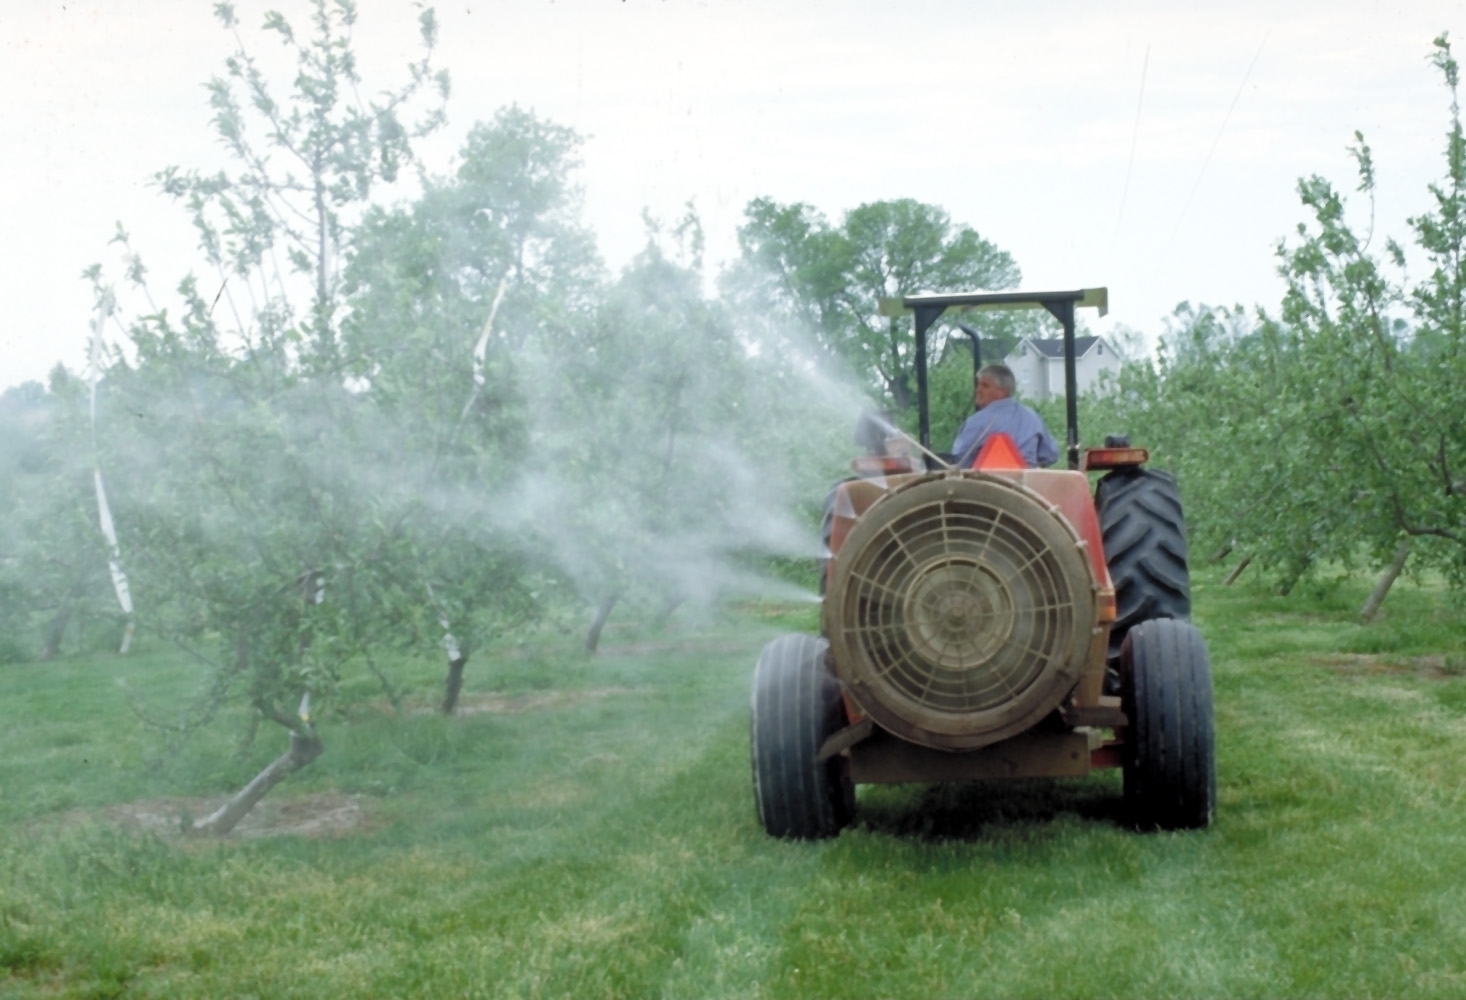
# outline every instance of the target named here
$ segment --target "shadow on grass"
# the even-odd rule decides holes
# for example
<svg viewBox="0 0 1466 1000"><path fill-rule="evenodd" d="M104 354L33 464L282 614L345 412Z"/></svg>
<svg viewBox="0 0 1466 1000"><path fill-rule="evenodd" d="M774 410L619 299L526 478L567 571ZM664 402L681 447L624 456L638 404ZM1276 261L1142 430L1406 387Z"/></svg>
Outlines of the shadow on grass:
<svg viewBox="0 0 1466 1000"><path fill-rule="evenodd" d="M1118 773L1079 779L968 782L930 785L869 786L861 790L856 823L868 831L919 840L980 840L1000 829L1010 832L1019 827L1028 827L1033 835L1042 836L1043 828L1066 815L1104 825L1127 828Z"/></svg>

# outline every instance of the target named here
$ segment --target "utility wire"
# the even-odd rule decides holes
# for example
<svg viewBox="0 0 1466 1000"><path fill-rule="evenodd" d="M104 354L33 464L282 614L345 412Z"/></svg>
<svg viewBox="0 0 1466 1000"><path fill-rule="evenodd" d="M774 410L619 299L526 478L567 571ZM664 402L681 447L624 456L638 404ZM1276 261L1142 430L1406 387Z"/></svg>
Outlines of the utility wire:
<svg viewBox="0 0 1466 1000"><path fill-rule="evenodd" d="M1150 46L1148 42L1144 56L1130 152L1113 240L1117 242L1123 218L1135 159L1148 64Z"/></svg>
<svg viewBox="0 0 1466 1000"><path fill-rule="evenodd" d="M1167 245L1168 250L1174 243L1190 205L1199 189L1202 180L1233 112L1259 59L1270 33L1270 30L1264 37L1248 68L1246 73L1224 117L1201 169L1179 217L1174 231Z"/></svg>

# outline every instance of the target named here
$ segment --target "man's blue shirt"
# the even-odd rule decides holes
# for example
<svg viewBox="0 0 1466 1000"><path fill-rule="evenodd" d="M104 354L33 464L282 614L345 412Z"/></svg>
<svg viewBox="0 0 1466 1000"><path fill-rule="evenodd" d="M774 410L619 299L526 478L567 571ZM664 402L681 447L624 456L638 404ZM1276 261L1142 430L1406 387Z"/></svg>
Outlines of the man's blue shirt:
<svg viewBox="0 0 1466 1000"><path fill-rule="evenodd" d="M957 457L959 467L968 467L989 435L1000 432L1009 435L1030 467L1046 467L1053 464L1059 456L1057 444L1039 414L1009 397L993 401L969 417L958 431L951 451Z"/></svg>

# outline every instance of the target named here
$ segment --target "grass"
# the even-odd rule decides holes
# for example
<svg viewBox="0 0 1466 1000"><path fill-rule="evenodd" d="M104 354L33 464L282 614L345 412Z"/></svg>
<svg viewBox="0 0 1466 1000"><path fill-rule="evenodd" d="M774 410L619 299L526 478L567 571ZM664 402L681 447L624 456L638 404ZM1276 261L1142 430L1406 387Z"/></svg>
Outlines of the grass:
<svg viewBox="0 0 1466 1000"><path fill-rule="evenodd" d="M675 628L660 637L613 630L594 660L576 651L574 638L540 637L470 667L466 704L483 709L447 721L424 711L397 715L365 684L324 729L328 752L266 800L273 807L351 796L361 818L336 837L264 836L205 841L117 826L123 804L226 793L281 749L267 732L244 753L229 721L202 735L186 757L164 757L128 709L129 696L160 712L181 706L198 682L188 663L163 650L3 668L0 680L0 996L944 997L1460 996L1466 989L1466 678L1459 669L1464 618L1435 589L1398 587L1377 624L1353 622L1365 584L1281 599L1204 574L1195 583L1196 618L1212 649L1217 690L1220 812L1209 832L1140 836L1121 823L1117 774L1064 782L863 788L859 823L831 843L791 844L766 839L753 818L747 759L747 689L757 648L775 632L815 628L810 608L750 605L727 621ZM437 665L401 665L409 707L434 704Z"/></svg>

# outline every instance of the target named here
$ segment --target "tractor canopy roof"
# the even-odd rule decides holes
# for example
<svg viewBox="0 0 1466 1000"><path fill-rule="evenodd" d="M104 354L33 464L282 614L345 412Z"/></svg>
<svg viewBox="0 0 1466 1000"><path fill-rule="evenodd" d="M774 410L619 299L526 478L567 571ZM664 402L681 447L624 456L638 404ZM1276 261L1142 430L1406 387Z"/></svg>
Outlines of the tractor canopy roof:
<svg viewBox="0 0 1466 1000"><path fill-rule="evenodd" d="M947 293L923 293L902 297L880 299L880 313L885 316L896 316L936 309L929 318L933 321L948 308L983 311L1045 308L1054 313L1056 305L1067 303L1070 308L1095 307L1101 317L1108 312L1108 290L1104 287L1073 290L1036 292L1022 291L982 291Z"/></svg>
<svg viewBox="0 0 1466 1000"><path fill-rule="evenodd" d="M1079 468L1075 355L1075 309L1088 307L1096 309L1101 317L1108 312L1108 291L1105 287L1060 291L982 291L947 293L926 293L880 300L880 315L891 317L914 315L920 432L921 445L930 448L930 430L927 367L927 330L945 311L954 308L965 311L1013 310L1039 308L1047 309L1063 325L1064 363L1066 395L1067 450L1070 468ZM976 340L976 332L963 329Z"/></svg>

